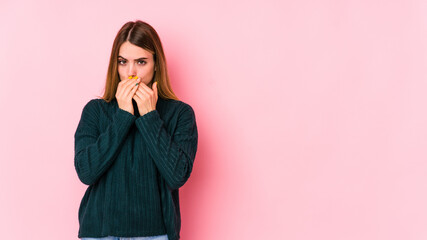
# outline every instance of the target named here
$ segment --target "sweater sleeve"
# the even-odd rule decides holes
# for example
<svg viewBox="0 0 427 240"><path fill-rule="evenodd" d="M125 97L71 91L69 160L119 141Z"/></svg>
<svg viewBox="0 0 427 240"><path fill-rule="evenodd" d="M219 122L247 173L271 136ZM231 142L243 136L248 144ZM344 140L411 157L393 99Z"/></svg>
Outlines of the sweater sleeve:
<svg viewBox="0 0 427 240"><path fill-rule="evenodd" d="M142 136L150 154L156 166L168 185L172 189L178 189L187 181L191 174L197 149L198 137L195 115L191 106L186 104L179 112L175 133L171 136L167 131L161 118L157 110L151 111L137 118L135 123Z"/></svg>
<svg viewBox="0 0 427 240"><path fill-rule="evenodd" d="M113 116L113 120L103 132L100 132L98 127L100 119L99 108L99 103L96 102L96 99L93 99L87 103L83 109L77 129L74 136L75 142L75 149L74 164L79 178L84 184L89 185L93 184L104 174L114 161L119 151L120 146L127 134L136 117L130 113L120 108L117 109Z"/></svg>

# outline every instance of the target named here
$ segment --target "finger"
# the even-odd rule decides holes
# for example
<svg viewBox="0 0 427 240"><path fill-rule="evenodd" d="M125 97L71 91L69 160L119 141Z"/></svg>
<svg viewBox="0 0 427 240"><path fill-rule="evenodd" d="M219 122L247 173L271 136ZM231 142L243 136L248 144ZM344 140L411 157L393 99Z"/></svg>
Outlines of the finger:
<svg viewBox="0 0 427 240"><path fill-rule="evenodd" d="M148 85L144 83L145 84L141 84L141 85L143 88L144 89L148 91L149 92L153 90L148 86Z"/></svg>
<svg viewBox="0 0 427 240"><path fill-rule="evenodd" d="M122 90L122 86L124 82L125 81L127 80L122 80L124 81L120 81L118 84L116 92L116 96L121 96Z"/></svg>
<svg viewBox="0 0 427 240"><path fill-rule="evenodd" d="M133 79L128 78L126 79L122 80L119 82L120 83L118 84L123 86L127 83Z"/></svg>
<svg viewBox="0 0 427 240"><path fill-rule="evenodd" d="M130 98L128 97L133 97L133 96L137 90L138 89L138 85L136 84L134 85L133 85L131 89L126 96L126 97Z"/></svg>
<svg viewBox="0 0 427 240"><path fill-rule="evenodd" d="M133 79L128 79L128 80L125 84L124 82L124 87L125 89L129 89L129 91L132 87L132 85L135 85L138 80L138 79L131 78Z"/></svg>
<svg viewBox="0 0 427 240"><path fill-rule="evenodd" d="M141 86L140 90L147 94L148 96L152 96L154 93L152 89L146 85L145 84L141 84Z"/></svg>
<svg viewBox="0 0 427 240"><path fill-rule="evenodd" d="M153 85L153 91L156 98L157 100L158 92L158 83L156 80Z"/></svg>
<svg viewBox="0 0 427 240"><path fill-rule="evenodd" d="M133 79L132 78L130 75L127 79L126 77L125 80L121 81L123 80L119 79L120 82L123 82L129 79Z"/></svg>
<svg viewBox="0 0 427 240"><path fill-rule="evenodd" d="M133 88L133 87L137 86L136 84L137 82L139 86L138 80L139 81L138 79L128 79L131 80L126 83L125 84L124 91L123 89L123 94L127 96L129 95Z"/></svg>
<svg viewBox="0 0 427 240"><path fill-rule="evenodd" d="M142 104L144 101L142 98L143 94L142 96L141 93L137 90L133 96L132 98L136 101L138 105Z"/></svg>
<svg viewBox="0 0 427 240"><path fill-rule="evenodd" d="M132 98L135 99L136 102L138 103L142 102L141 98L138 96L136 92L135 93Z"/></svg>
<svg viewBox="0 0 427 240"><path fill-rule="evenodd" d="M125 90L128 83L131 82L131 79L126 79L124 80L119 82L118 86L117 91L118 96L122 96L123 95L125 91L123 90Z"/></svg>
<svg viewBox="0 0 427 240"><path fill-rule="evenodd" d="M143 100L149 98L149 95L145 92L140 89L142 88L137 88L139 89L135 92L135 96L136 95L141 99L139 100Z"/></svg>

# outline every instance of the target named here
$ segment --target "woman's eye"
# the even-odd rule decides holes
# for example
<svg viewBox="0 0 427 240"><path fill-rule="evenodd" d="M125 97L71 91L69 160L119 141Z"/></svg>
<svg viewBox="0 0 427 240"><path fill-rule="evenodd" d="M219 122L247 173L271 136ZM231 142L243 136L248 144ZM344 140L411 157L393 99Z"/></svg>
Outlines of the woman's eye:
<svg viewBox="0 0 427 240"><path fill-rule="evenodd" d="M126 62L126 60L118 60L118 62L120 65L124 65ZM137 64L143 65L147 64L145 63L147 62L142 60L137 62L139 63Z"/></svg>

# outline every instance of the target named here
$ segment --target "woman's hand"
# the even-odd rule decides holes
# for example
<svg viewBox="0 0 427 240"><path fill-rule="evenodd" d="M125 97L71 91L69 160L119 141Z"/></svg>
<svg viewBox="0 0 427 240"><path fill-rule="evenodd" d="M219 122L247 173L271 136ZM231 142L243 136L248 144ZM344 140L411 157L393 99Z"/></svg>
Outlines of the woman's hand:
<svg viewBox="0 0 427 240"><path fill-rule="evenodd" d="M119 107L120 108L134 115L134 111L132 103L132 98L138 88L139 87L135 84L138 82L139 84L140 79L131 78L129 79L128 77L128 79L120 81L118 85L118 87L115 96L117 100Z"/></svg>
<svg viewBox="0 0 427 240"><path fill-rule="evenodd" d="M143 83L141 83L133 96L137 104L140 115L141 116L147 113L156 109L156 105L158 98L157 82L152 83L152 89Z"/></svg>

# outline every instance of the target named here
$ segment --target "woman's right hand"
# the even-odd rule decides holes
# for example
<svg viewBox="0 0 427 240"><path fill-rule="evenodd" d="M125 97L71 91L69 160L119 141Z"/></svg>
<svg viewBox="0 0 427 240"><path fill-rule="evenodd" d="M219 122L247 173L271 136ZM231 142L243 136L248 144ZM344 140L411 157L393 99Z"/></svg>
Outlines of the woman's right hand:
<svg viewBox="0 0 427 240"><path fill-rule="evenodd" d="M132 101L132 99L138 87L138 86L135 84L140 82L140 78L136 79L132 78L131 79L127 79L119 82L117 90L115 96L117 100L119 108L123 109L123 110L127 111L133 115L134 115L134 111Z"/></svg>

